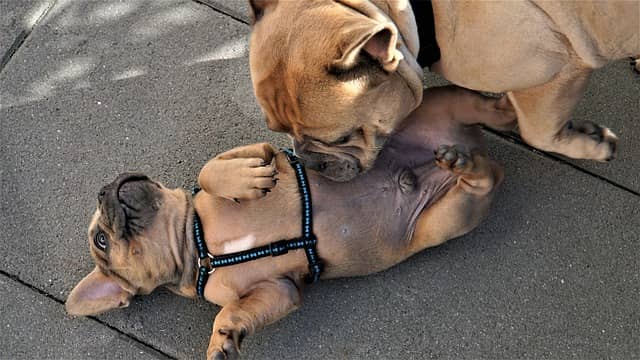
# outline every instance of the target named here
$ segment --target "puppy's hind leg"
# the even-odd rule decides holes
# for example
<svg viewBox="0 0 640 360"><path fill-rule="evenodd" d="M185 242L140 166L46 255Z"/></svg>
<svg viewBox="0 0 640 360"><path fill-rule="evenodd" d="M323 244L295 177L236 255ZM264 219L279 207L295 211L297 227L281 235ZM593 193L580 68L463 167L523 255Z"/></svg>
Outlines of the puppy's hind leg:
<svg viewBox="0 0 640 360"><path fill-rule="evenodd" d="M207 360L239 359L240 355L240 346L244 337L282 318L299 307L301 302L300 290L293 280L286 278L262 282L256 285L250 293L238 300L225 305L215 318L207 354Z"/></svg>
<svg viewBox="0 0 640 360"><path fill-rule="evenodd" d="M503 172L501 167L484 155L465 152L461 146L448 146L444 145L439 147L436 154L436 162L438 166L459 175L456 185L434 204L423 211L418 219L414 233L407 250L409 256L427 248L439 245L451 239L461 236L475 228L487 215L496 187L502 182Z"/></svg>
<svg viewBox="0 0 640 360"><path fill-rule="evenodd" d="M635 73L640 75L640 55L630 59L631 60L630 64L632 67L632 69Z"/></svg>

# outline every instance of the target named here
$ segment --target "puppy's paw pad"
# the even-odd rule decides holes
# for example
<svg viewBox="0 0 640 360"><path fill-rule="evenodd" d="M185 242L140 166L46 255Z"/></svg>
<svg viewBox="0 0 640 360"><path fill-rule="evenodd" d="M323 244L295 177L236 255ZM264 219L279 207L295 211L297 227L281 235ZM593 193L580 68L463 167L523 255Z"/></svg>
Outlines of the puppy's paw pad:
<svg viewBox="0 0 640 360"><path fill-rule="evenodd" d="M588 136L599 144L603 149L603 155L598 160L607 162L613 160L616 156L618 137L609 129L589 121L586 121L579 125L575 130Z"/></svg>
<svg viewBox="0 0 640 360"><path fill-rule="evenodd" d="M442 145L435 151L436 163L442 169L454 171L463 171L470 168L472 165L471 157L468 151L459 145Z"/></svg>

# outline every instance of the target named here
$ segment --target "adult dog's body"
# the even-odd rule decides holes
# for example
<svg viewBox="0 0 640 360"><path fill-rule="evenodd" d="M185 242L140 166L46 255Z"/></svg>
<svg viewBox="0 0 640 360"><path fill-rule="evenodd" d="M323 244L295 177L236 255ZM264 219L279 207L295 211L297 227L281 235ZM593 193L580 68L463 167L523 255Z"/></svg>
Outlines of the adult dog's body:
<svg viewBox="0 0 640 360"><path fill-rule="evenodd" d="M251 0L254 22L250 46L251 70L255 91L271 129L288 132L295 136L303 157L322 157L320 170L336 180L348 180L371 166L381 143L410 111L420 103L422 83L421 68L416 61L419 45L416 21L420 21L423 14L414 14L407 0L329 0L297 1ZM640 54L640 1L474 1L434 0L432 6L437 42L441 51L441 60L431 68L455 83L471 89L507 93L510 102L517 112L519 129L523 138L533 146L572 157L605 161L614 157L617 138L612 132L592 123L568 126L569 118L585 88L591 72L612 60Z"/></svg>
<svg viewBox="0 0 640 360"><path fill-rule="evenodd" d="M502 169L485 156L482 136L475 122L511 121L515 115L495 110L495 101L465 90L447 87L429 90L423 105L411 115L388 143L371 171L351 182L335 183L311 171L308 175L314 207L314 219L318 253L325 265L324 278L364 275L385 269L428 247L435 246L470 231L485 217L496 188L502 179ZM294 172L284 154L275 152L267 143L237 148L217 156L204 167L199 177L202 190L193 198L181 189L170 190L140 174L123 174L100 191L97 210L89 228L90 248L98 266L71 291L66 306L69 313L88 315L127 305L133 295L149 293L161 285L183 296L195 297L197 256L192 233L194 208L200 217L208 249L214 255L244 250L283 239L300 237L300 200ZM303 250L294 250L284 255L216 269L206 282L205 299L223 306L214 323L208 356L218 358L235 357L242 337L284 316L299 306L302 279L309 269ZM462 144L468 151L458 147L436 146L442 142Z"/></svg>

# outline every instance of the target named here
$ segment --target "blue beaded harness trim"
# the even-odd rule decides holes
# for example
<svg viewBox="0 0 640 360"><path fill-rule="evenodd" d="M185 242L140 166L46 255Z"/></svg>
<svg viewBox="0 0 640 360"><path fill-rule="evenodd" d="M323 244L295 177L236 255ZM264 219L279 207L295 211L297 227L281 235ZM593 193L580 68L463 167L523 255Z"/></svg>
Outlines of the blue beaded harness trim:
<svg viewBox="0 0 640 360"><path fill-rule="evenodd" d="M309 283L317 282L323 269L323 264L317 253L317 239L313 233L312 214L312 205L309 187L304 167L291 149L282 149L295 172L299 190L301 195L302 215L302 236L294 239L276 241L266 245L243 251L215 256L210 254L207 249L202 230L202 225L198 214L194 211L193 229L198 255L198 274L196 282L197 295L204 298L204 288L209 275L213 273L216 268L238 264L268 256L277 256L285 254L290 250L304 248L309 265L309 273L305 280ZM191 195L195 195L200 189L194 188Z"/></svg>

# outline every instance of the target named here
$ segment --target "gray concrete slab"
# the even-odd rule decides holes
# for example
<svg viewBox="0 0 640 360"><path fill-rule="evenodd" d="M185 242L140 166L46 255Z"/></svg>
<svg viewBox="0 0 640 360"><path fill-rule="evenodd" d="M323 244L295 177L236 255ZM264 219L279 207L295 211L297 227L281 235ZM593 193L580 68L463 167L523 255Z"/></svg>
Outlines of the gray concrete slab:
<svg viewBox="0 0 640 360"><path fill-rule="evenodd" d="M53 2L53 0L2 0L0 3L0 56L2 66L6 60L7 53L15 42L23 40L26 37L42 14L46 12Z"/></svg>
<svg viewBox="0 0 640 360"><path fill-rule="evenodd" d="M143 76L147 77L203 63L241 57L247 54L246 43L248 26L233 21L203 5L191 1L157 0L141 0L129 2L112 1L81 1L59 0L21 49L21 53L0 76L0 107L24 105L74 89L78 90L103 87L107 84L129 79L135 80ZM177 84L167 83L163 87L170 88Z"/></svg>
<svg viewBox="0 0 640 360"><path fill-rule="evenodd" d="M165 356L128 338L120 333L90 319L74 319L65 314L63 306L55 301L7 277L0 275L0 314L2 321L2 330L0 334L0 359L87 359L91 358L114 359L165 359Z"/></svg>
<svg viewBox="0 0 640 360"><path fill-rule="evenodd" d="M126 2L59 2L0 76L0 100L2 184L1 212L4 221L0 239L0 268L63 301L75 283L93 267L85 236L98 188L123 170L141 170L171 186L191 186L200 167L214 154L240 144L267 140L282 145L287 139L267 131L252 94L246 57L246 27L193 2L150 1ZM494 138L492 145L493 156L506 166L507 178L488 221L472 234L415 257L397 267L372 277L324 282L307 290L303 309L245 341L243 352L246 358L483 358L630 358L640 353L640 327L637 229L640 225L639 198L562 164L534 156L529 152ZM100 319L179 359L203 357L217 307L161 292L134 301L130 308L104 315ZM52 356L67 357L62 350ZM616 114L630 111L616 107Z"/></svg>

